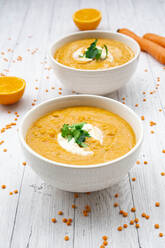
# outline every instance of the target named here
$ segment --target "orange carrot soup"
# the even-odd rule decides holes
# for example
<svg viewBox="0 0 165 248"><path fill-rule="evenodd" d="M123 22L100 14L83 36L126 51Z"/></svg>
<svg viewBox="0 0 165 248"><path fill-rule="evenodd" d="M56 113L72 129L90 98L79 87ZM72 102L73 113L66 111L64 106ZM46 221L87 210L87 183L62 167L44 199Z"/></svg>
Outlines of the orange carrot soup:
<svg viewBox="0 0 165 248"><path fill-rule="evenodd" d="M86 39L78 40L71 42L65 44L58 49L57 50L54 55L55 60L64 65L78 69L86 69L91 70L104 69L113 67L121 65L129 61L130 60L134 57L134 53L130 47L129 47L125 44L119 41L111 39L102 39L98 38L100 39Z"/></svg>
<svg viewBox="0 0 165 248"><path fill-rule="evenodd" d="M122 156L130 151L135 146L136 140L134 132L130 125L123 119L119 116L113 113L103 109L92 107L78 106L80 107L73 107L57 110L42 117L35 122L29 129L26 136L26 142L34 151L48 159L61 163L77 165L87 165L103 163L113 160Z"/></svg>

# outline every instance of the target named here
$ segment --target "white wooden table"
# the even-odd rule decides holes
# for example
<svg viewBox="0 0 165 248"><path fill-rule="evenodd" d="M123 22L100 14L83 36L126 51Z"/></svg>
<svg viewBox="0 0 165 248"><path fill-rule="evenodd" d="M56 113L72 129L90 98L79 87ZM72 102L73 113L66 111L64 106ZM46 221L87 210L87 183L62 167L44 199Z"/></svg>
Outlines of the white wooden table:
<svg viewBox="0 0 165 248"><path fill-rule="evenodd" d="M25 95L20 102L12 106L0 106L0 130L6 125L14 121L16 111L20 115L16 121L17 125L0 134L0 139L5 141L0 147L0 185L6 184L6 189L0 189L0 248L92 248L101 247L103 234L109 236L107 248L165 248L165 237L159 238L159 232L165 233L165 177L161 176L161 172L165 172L165 154L161 152L165 147L165 71L163 67L149 56L142 53L140 59L138 69L135 76L126 87L109 96L120 101L124 97L127 105L136 111L139 116L144 116L144 144L139 158L140 164L136 164L134 168L120 184L104 191L88 194L79 194L79 198L74 198L74 194L60 191L55 189L41 181L39 177L35 175L29 166L21 165L25 160L21 152L17 135L17 131L22 116L33 107L32 103L37 99L37 104L47 99L71 93L65 89L59 90L61 86L50 69L46 56L48 47L52 41L64 34L77 31L72 21L72 15L75 10L85 7L94 7L101 10L103 18L99 29L111 30L115 31L121 27L127 27L141 35L147 32L154 32L165 36L165 23L164 19L165 7L165 0L145 0L113 0L109 1L91 0L45 0L0 0L0 73L7 75L14 75L24 78L27 83ZM130 219L139 218L140 229L129 225ZM83 216L82 211L87 203L92 209L88 217ZM66 226L62 221L62 217L73 218L72 226ZM128 217L124 218L118 213L121 208L128 212ZM129 227L120 232L116 229L126 223ZM146 212L151 217L147 220L141 217L142 212ZM63 217L56 214L60 209L64 212ZM50 222L53 217L57 218L57 224ZM137 211L133 214L130 210L134 205ZM161 229L155 229L153 224L159 224ZM17 189L19 194L8 195ZM150 127L150 121L157 122L154 126ZM119 202L119 207L114 208L114 202ZM64 241L65 234L69 236L69 241ZM160 202L160 207L155 207L156 201ZM72 210L72 204L76 204L77 208ZM113 197L116 193L120 194L118 198ZM132 181L132 177L136 177L136 181ZM153 95L149 93L155 91ZM152 129L156 133L151 133ZM7 152L2 151L7 148ZM149 164L144 164L145 160Z"/></svg>

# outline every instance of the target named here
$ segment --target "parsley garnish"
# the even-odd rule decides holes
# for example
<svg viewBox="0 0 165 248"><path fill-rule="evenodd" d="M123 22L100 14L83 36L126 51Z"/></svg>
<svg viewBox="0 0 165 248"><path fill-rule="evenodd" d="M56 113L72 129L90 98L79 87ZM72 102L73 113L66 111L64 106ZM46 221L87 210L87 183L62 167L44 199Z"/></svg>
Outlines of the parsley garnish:
<svg viewBox="0 0 165 248"><path fill-rule="evenodd" d="M82 123L74 124L72 125L66 124L65 123L61 129L61 133L62 137L66 138L69 142L72 138L74 138L76 143L81 147L87 147L87 143L86 145L85 141L87 137L91 137L87 131L82 129L85 123L83 121Z"/></svg>
<svg viewBox="0 0 165 248"><path fill-rule="evenodd" d="M85 56L86 58L90 58L98 60L101 56L102 50L97 48L96 45L96 44L98 40L96 39L92 44L91 42L90 48L89 46L85 52Z"/></svg>
<svg viewBox="0 0 165 248"><path fill-rule="evenodd" d="M92 43L91 43L90 47L88 47L86 51L85 50L84 54L86 58L90 58L98 60L101 58L102 50L97 48L96 46L98 39L97 39ZM106 45L104 45L104 47L106 51L106 58L108 55L108 49Z"/></svg>

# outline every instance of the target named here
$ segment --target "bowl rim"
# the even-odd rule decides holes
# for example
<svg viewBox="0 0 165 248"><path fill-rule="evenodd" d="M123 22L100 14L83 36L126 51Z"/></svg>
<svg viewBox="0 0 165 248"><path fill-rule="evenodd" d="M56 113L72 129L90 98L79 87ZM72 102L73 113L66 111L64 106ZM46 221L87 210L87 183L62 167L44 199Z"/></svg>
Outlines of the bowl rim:
<svg viewBox="0 0 165 248"><path fill-rule="evenodd" d="M125 105L124 105L120 102L108 97L93 95L84 94L80 95L68 95L60 97L56 97L56 98L45 101L39 104L27 112L23 118L19 127L18 134L19 135L19 139L24 148L25 149L32 155L45 162L50 165L60 167L76 169L92 169L96 168L109 166L121 161L122 160L128 157L138 149L141 144L143 140L143 129L142 122L139 117L132 109ZM48 159L34 151L26 142L24 137L23 136L23 126L25 122L27 117L37 109L43 107L41 106L46 105L59 99L69 98L84 98L82 97L96 98L104 101L105 100L109 100L109 102L114 102L118 104L124 108L122 109L124 109L130 113L138 120L140 129L140 136L138 141L132 149L127 153L120 157L110 161L103 163L87 165L66 164L64 163L56 162L52 160Z"/></svg>
<svg viewBox="0 0 165 248"><path fill-rule="evenodd" d="M51 62L54 63L60 67L73 71L87 72L90 73L98 73L107 71L111 71L116 70L120 68L122 68L128 65L134 61L139 57L140 53L140 47L138 43L132 38L128 36L127 35L112 31L104 30L86 30L88 31L83 31L73 32L63 36L58 39L50 45L48 51L47 55ZM125 63L121 65L113 67L102 69L93 70L85 69L79 69L67 66L58 62L56 59L54 59L52 52L53 47L59 42L68 37L73 36L84 34L86 34L87 33L94 33L98 33L102 34L106 33L113 34L117 35L118 37L122 37L132 42L137 48L136 54L135 55L132 59Z"/></svg>

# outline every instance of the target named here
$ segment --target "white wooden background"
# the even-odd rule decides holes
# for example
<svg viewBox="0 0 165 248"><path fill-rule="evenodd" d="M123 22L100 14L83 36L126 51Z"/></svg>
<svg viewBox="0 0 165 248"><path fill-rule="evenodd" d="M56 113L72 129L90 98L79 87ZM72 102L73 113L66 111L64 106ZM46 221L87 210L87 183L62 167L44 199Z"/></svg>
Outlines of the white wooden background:
<svg viewBox="0 0 165 248"><path fill-rule="evenodd" d="M72 15L75 10L85 7L95 7L102 11L103 18L99 29L111 30L115 31L119 28L126 27L142 35L146 32L154 32L165 36L165 0L110 0L34 0L0 0L0 73L7 75L14 75L24 78L27 83L25 95L19 103L12 106L0 106L0 129L15 119L14 111L19 113L17 124L0 135L0 139L5 141L0 147L0 185L5 184L7 189L0 189L0 248L98 248L102 243L102 236L106 234L109 238L107 248L165 248L165 237L159 238L159 232L165 233L165 177L161 176L161 172L165 172L165 156L162 152L165 147L165 73L164 67L142 52L136 74L126 87L109 96L120 101L125 97L126 104L137 112L139 116L146 116L143 122L145 132L142 150L139 158L140 164L135 167L120 184L104 191L88 194L81 194L75 199L74 194L56 190L42 182L38 176L34 174L28 165L23 167L22 163L25 159L21 152L17 135L17 130L22 117L32 106L33 100L37 99L36 104L48 99L60 96L59 91L64 95L70 93L66 89L58 90L61 86L50 69L46 56L49 44L60 36L77 30L72 21ZM88 217L84 217L82 211L87 203L93 209ZM129 225L129 220L139 217L140 229ZM73 224L68 227L61 221L63 217L73 218ZM123 218L119 213L119 209L123 209L129 213L127 218ZM129 227L121 232L117 231L117 227L126 223ZM150 217L149 221L141 217L141 212L146 212ZM64 217L56 215L60 209L64 212ZM134 205L136 209L136 214L129 211ZM50 222L53 217L57 218L57 224ZM64 241L65 234L71 238L68 242ZM156 126L150 127L150 121L156 122ZM18 190L18 194L8 195L16 189ZM153 224L159 224L161 229L155 229ZM114 208L113 203L118 202L120 207ZM160 207L155 207L155 201L160 202ZM76 204L77 208L72 210L72 203ZM115 193L119 194L118 198L113 197ZM136 181L132 182L132 177L136 177ZM161 87L156 88L157 82ZM142 95L144 90L147 96ZM22 62L17 57L21 56ZM160 82L156 81L160 76ZM151 130L156 131L152 135ZM154 95L149 93L155 91ZM145 103L142 98L147 99ZM52 85L56 89L51 89ZM143 163L148 160L148 164ZM7 152L2 151L6 148Z"/></svg>

